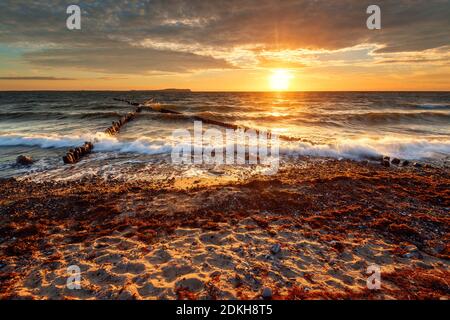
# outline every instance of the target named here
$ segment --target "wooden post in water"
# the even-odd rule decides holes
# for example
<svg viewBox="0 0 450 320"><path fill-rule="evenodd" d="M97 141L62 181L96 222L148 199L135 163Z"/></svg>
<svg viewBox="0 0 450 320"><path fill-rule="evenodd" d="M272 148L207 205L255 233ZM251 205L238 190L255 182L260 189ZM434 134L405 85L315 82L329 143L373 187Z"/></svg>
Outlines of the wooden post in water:
<svg viewBox="0 0 450 320"><path fill-rule="evenodd" d="M106 129L105 133L111 136L115 135L119 132L123 125L124 125L135 118L136 114L141 112L143 108L139 103L132 102L120 99L114 99L114 100L126 102L132 105L138 107L134 111L127 114L123 116L117 121L113 121L111 126ZM81 160L81 158L91 153L94 148L94 144L91 142L85 142L83 146L77 147L74 149L69 149L65 156L63 156L63 160L65 164L72 164L76 163Z"/></svg>

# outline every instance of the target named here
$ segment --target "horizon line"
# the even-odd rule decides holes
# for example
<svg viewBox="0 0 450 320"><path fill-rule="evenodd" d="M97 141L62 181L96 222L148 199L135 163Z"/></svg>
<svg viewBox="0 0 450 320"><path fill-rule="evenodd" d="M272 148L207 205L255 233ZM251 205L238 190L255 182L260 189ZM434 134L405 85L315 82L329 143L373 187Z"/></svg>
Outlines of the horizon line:
<svg viewBox="0 0 450 320"><path fill-rule="evenodd" d="M268 91L242 90L199 90L179 91L175 90L173 91L165 89L138 89L121 90L107 89L69 89L65 90L55 89L46 89L42 90L36 89L14 90L4 90L0 89L0 92L154 92L177 93L235 93L293 93L316 92L450 92L450 89L442 90L374 90L301 90L293 91L295 90L280 91L266 90Z"/></svg>

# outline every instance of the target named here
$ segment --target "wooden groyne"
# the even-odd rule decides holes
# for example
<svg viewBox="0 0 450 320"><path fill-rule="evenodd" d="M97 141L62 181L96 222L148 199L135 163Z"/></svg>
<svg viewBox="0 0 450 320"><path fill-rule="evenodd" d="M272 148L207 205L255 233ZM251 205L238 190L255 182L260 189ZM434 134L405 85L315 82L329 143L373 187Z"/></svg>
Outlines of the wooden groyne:
<svg viewBox="0 0 450 320"><path fill-rule="evenodd" d="M219 126L229 129L237 130L240 129L249 130L253 130L257 134L263 133L267 133L269 139L272 135L270 131L256 129L246 126L229 123L211 119L199 116L192 116L184 114L180 112L165 108L161 107L154 107L147 105L151 110L167 114L172 114L182 116L191 119L195 121L201 121L208 124ZM300 138L283 135L278 135L279 139L286 141L298 141L312 143L312 142L303 138ZM115 99L116 100L125 102L132 105L140 104L136 102L132 102L127 100ZM149 104L149 101L145 102Z"/></svg>
<svg viewBox="0 0 450 320"><path fill-rule="evenodd" d="M142 106L138 106L134 112L131 112L122 117L117 121L113 121L111 126L105 130L105 133L112 136L116 135L119 132L123 125L124 125L135 118L136 114L140 113L141 112L143 107Z"/></svg>
<svg viewBox="0 0 450 320"><path fill-rule="evenodd" d="M171 114L191 119L195 121L201 121L205 123L235 130L241 129L248 130L252 130L258 134L267 132L269 139L272 135L270 131L256 129L241 125L234 124L197 116L187 115L181 112L161 107L152 99L142 103L140 103L124 99L113 98L113 100L126 103L137 108L132 112L130 112L123 116L117 121L113 121L111 126L104 131L108 135L113 136L120 132L120 130L125 124L134 119L136 115L146 108L150 110L166 114ZM74 164L81 160L82 157L91 153L94 148L94 143L90 142L85 142L83 145L74 149L70 149L63 158L64 164ZM378 156L368 157L365 159L376 161L381 161L381 164L388 167L392 164L398 166L409 166L409 160L400 161L402 160L395 158L390 161L390 158L385 156L380 155ZM295 141L308 143L314 145L315 143L307 139L283 135L278 135L278 139L286 141ZM419 163L414 163L415 168L421 166ZM153 106L149 103L156 103Z"/></svg>
<svg viewBox="0 0 450 320"><path fill-rule="evenodd" d="M72 164L77 162L84 156L88 154L93 150L94 146L92 142L85 142L83 146L77 147L74 149L69 149L69 150L63 158L64 163L67 164Z"/></svg>
<svg viewBox="0 0 450 320"><path fill-rule="evenodd" d="M121 128L127 123L135 118L136 115L142 111L143 106L138 103L126 101L121 99L113 99L119 101L128 102L129 104L138 107L132 112L130 112L123 116L117 121L113 121L111 126L107 128L104 132L109 135L113 136L120 132ZM80 146L69 150L63 158L64 164L73 164L79 161L85 156L91 153L94 148L94 143L89 141Z"/></svg>
<svg viewBox="0 0 450 320"><path fill-rule="evenodd" d="M252 128L245 126L228 123L198 116L192 116L186 115L180 112L160 107L154 107L146 105L146 104L150 102L154 102L154 99L148 101L143 104L147 106L152 110L162 113L178 115L192 119L196 121L201 121L205 123L214 125L235 130L240 129L248 130L252 130L258 134L262 132L266 132L269 139L272 135L270 131L265 131ZM388 167L392 164L398 166L402 166L404 167L410 164L408 160L401 160L397 158L393 158L390 162L390 157L380 155L372 157L367 157L368 160L376 161L379 162L386 167ZM302 138L295 137L284 135L278 135L278 139L289 142L301 142L308 143L312 145L317 144L309 140ZM139 103L129 101L125 100L118 100L126 102L132 105L139 105ZM415 163L414 166L419 166L420 164Z"/></svg>

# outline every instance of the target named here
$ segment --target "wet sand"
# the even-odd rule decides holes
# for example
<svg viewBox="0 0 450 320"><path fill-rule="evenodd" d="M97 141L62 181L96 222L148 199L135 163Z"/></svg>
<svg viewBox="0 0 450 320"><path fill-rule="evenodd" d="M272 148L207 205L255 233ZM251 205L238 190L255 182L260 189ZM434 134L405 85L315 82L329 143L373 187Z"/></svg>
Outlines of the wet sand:
<svg viewBox="0 0 450 320"><path fill-rule="evenodd" d="M450 297L450 232L450 173L448 168L383 167L379 164L325 159L299 159L283 165L275 176L254 176L243 179L231 179L225 174L212 178L177 178L145 183L96 180L40 183L10 179L0 181L0 299L261 299L262 291L269 292L272 299L445 299ZM381 290L369 290L366 285L367 267L374 264L381 266ZM67 289L67 266L76 265L81 268L81 290Z"/></svg>

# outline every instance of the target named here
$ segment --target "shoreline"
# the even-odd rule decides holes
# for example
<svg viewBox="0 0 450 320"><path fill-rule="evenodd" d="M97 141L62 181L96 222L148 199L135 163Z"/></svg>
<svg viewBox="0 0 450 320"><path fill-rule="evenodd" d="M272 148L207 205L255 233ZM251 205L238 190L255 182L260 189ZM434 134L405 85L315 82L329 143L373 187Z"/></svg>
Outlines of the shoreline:
<svg viewBox="0 0 450 320"><path fill-rule="evenodd" d="M97 179L63 182L37 182L0 179L0 299L259 299L268 287L272 299L449 299L450 219L450 174L448 168L421 167L386 168L378 164L357 162L349 160L298 161L294 161L272 176L252 176L238 180L223 177L179 178L164 181L134 182L105 181ZM369 290L366 285L367 267L377 263L381 268L381 290ZM66 287L67 269L72 264L81 268L81 290L70 290Z"/></svg>

